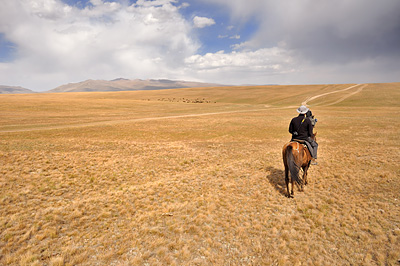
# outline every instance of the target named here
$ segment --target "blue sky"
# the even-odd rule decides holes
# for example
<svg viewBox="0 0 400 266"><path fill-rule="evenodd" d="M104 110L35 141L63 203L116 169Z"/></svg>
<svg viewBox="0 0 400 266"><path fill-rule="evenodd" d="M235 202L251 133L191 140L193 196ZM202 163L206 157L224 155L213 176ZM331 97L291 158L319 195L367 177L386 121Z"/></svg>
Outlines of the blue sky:
<svg viewBox="0 0 400 266"><path fill-rule="evenodd" d="M249 39L256 30L257 28L257 23L251 20L235 22L230 17L229 11L221 5L217 5L210 3L199 1L177 1L172 3L177 6L187 3L185 7L180 8L180 14L188 21L193 21L194 17L200 17L212 19L215 24L214 24L200 28L196 28L193 32L201 42L201 46L198 51L200 54L213 53L223 50L226 51L232 51L233 46L239 43L243 40ZM63 0L63 3L83 9L87 7L93 7L93 4L88 0ZM138 1L129 0L127 4L134 4ZM119 2L117 1L108 0L103 2Z"/></svg>
<svg viewBox="0 0 400 266"><path fill-rule="evenodd" d="M5 62L9 61L13 59L13 55L15 50L15 47L13 43L7 40L4 34L0 33L0 62Z"/></svg>
<svg viewBox="0 0 400 266"><path fill-rule="evenodd" d="M234 45L239 44L244 40L248 40L257 29L257 23L251 20L247 21L235 21L231 19L229 11L221 5L217 5L210 3L203 3L192 1L194 2L190 2L189 6L181 9L181 13L188 21L192 20L196 16L210 18L214 20L215 24L202 28L197 29L195 32L200 40L202 45L199 52L201 54L210 53L214 53L222 50L227 51L232 51Z"/></svg>
<svg viewBox="0 0 400 266"><path fill-rule="evenodd" d="M400 81L400 0L340 0L332 1L310 0L147 0L14 0L0 2L0 85L10 85L21 86L38 91L45 91L66 83L82 81L88 79L104 79L109 80L120 77L132 79L177 79L238 85L243 84L310 84L388 82Z"/></svg>

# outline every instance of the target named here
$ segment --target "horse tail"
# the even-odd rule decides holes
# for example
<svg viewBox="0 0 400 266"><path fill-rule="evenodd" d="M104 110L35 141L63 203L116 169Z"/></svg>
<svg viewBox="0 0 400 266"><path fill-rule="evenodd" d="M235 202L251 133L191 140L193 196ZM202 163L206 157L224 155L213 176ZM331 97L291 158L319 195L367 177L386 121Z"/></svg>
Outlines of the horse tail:
<svg viewBox="0 0 400 266"><path fill-rule="evenodd" d="M299 174L300 166L297 164L296 163L295 158L293 154L293 148L290 144L287 148L286 157L286 159L289 170L292 180L294 180L298 185L302 185L304 180L300 179Z"/></svg>

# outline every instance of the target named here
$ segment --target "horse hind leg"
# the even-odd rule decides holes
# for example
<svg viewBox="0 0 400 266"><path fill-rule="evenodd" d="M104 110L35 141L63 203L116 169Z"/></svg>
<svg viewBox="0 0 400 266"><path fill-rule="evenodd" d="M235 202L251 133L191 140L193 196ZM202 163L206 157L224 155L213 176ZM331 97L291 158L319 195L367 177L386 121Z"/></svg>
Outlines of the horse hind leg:
<svg viewBox="0 0 400 266"><path fill-rule="evenodd" d="M291 196L290 192L289 191L289 171L288 167L285 166L285 182L287 190L287 197L290 198Z"/></svg>
<svg viewBox="0 0 400 266"><path fill-rule="evenodd" d="M291 176L291 192L290 197L293 198L294 196L294 190L295 182L293 178Z"/></svg>

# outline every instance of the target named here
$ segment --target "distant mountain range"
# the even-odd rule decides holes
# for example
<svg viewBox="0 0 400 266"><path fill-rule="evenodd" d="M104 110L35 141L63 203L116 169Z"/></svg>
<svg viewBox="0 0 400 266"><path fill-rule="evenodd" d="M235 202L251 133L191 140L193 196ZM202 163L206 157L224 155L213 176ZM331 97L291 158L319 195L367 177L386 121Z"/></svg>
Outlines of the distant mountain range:
<svg viewBox="0 0 400 266"><path fill-rule="evenodd" d="M42 93L71 92L94 92L117 91L153 90L182 88L199 87L204 87L225 86L225 85L209 83L169 80L165 79L155 80L154 79L144 80L137 79L133 80L120 78L109 81L105 80L88 80L76 83L71 83L63 85L51 90ZM34 91L20 87L10 86L0 86L0 94L31 93L35 93Z"/></svg>
<svg viewBox="0 0 400 266"><path fill-rule="evenodd" d="M10 86L0 85L0 94L21 94L32 93L36 93L33 91L22 87L16 86Z"/></svg>

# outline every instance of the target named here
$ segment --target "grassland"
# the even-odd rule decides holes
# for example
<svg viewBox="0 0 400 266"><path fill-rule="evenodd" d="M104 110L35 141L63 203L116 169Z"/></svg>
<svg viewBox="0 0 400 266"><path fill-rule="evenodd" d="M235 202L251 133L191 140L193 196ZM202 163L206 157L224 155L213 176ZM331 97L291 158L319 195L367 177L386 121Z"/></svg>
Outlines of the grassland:
<svg viewBox="0 0 400 266"><path fill-rule="evenodd" d="M136 92L0 95L0 265L397 265L400 258L400 133L400 83L370 85L346 90L352 84L334 85L207 88ZM294 200L285 197L281 148L289 140L288 125L298 105L312 96L323 95L307 103L318 119L319 165L310 167L309 183L304 192L296 190ZM193 103L197 99L204 99L203 103Z"/></svg>

